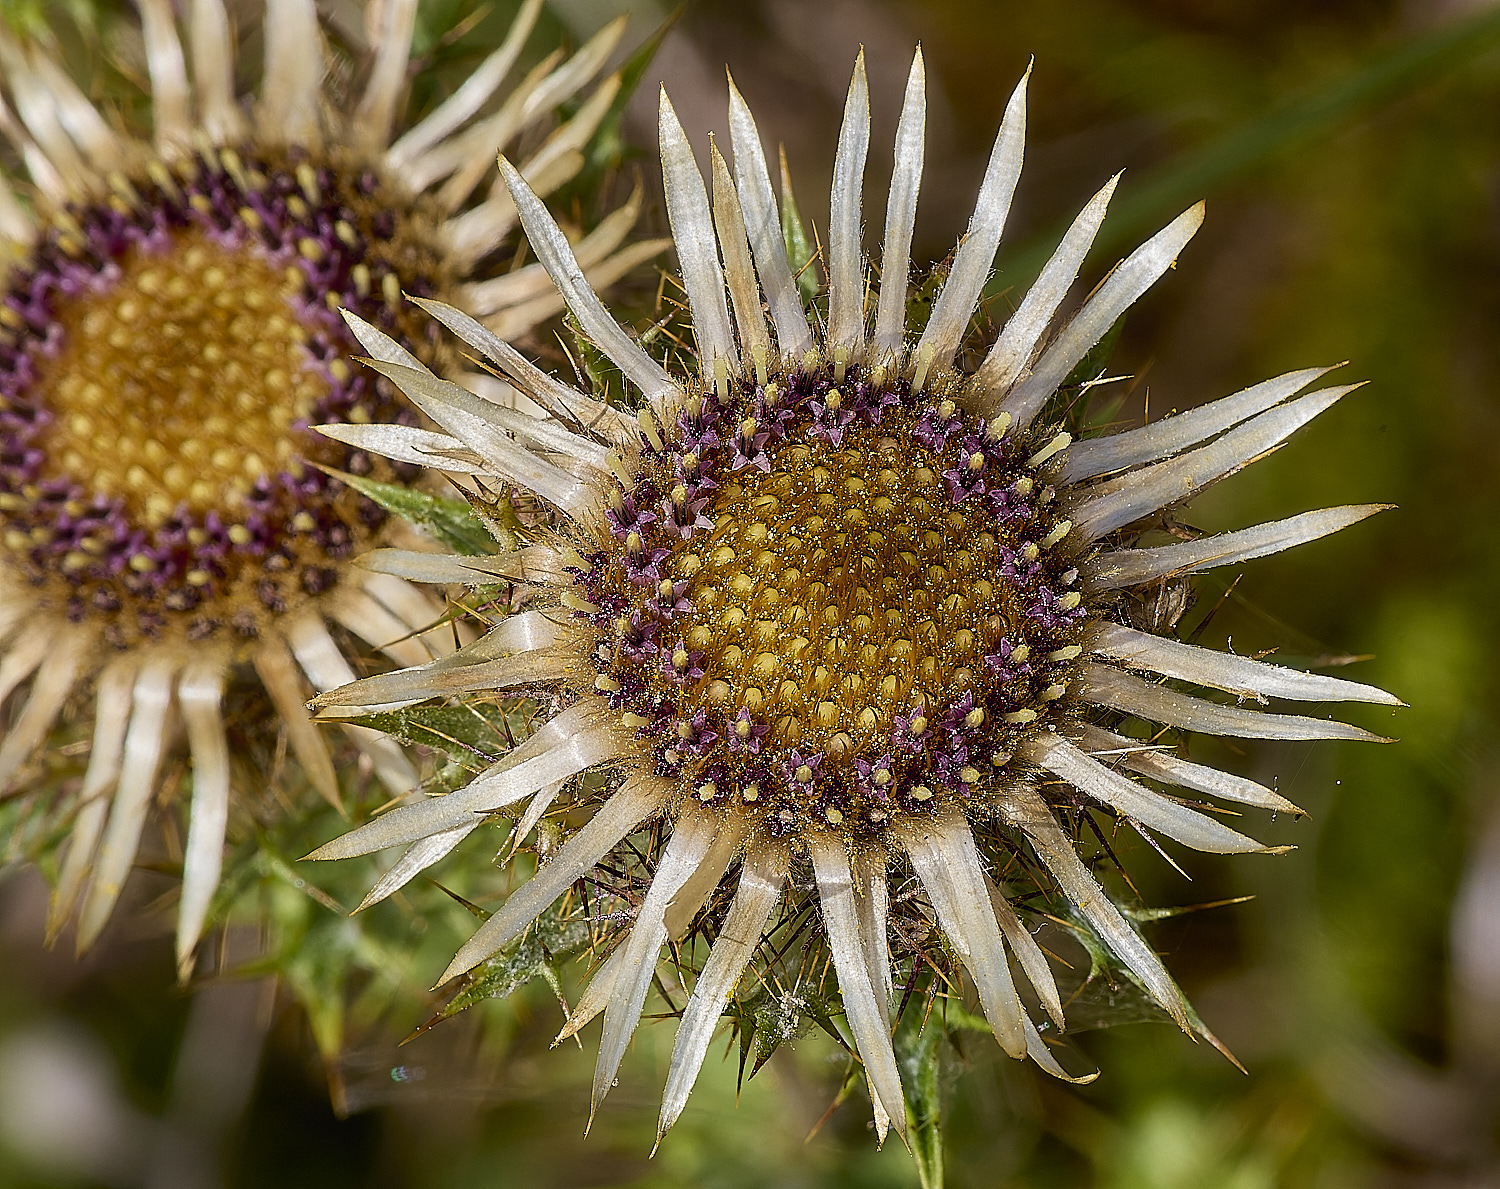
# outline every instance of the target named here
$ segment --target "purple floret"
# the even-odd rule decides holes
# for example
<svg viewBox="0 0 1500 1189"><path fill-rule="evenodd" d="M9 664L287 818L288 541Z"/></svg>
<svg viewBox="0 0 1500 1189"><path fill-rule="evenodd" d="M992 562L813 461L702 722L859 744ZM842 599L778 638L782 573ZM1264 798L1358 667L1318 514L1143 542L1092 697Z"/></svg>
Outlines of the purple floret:
<svg viewBox="0 0 1500 1189"><path fill-rule="evenodd" d="M679 748L695 756L701 756L707 753L720 736L708 727L706 711L700 707L691 719L678 723L676 732L680 741Z"/></svg>
<svg viewBox="0 0 1500 1189"><path fill-rule="evenodd" d="M638 507L634 493L622 497L622 510L618 513L612 508L606 509L605 515L610 525L612 535L623 542L631 532L643 533L647 525L657 520L656 514L648 507ZM650 492L642 492L642 504L650 498L654 498Z"/></svg>
<svg viewBox="0 0 1500 1189"><path fill-rule="evenodd" d="M741 707L736 716L731 722L727 735L729 750L734 753L744 753L755 754L760 751L762 737L770 730L769 724L754 721L747 708ZM748 733L742 737L741 725L748 727Z"/></svg>
<svg viewBox="0 0 1500 1189"><path fill-rule="evenodd" d="M1043 586L1038 591L1027 611L1027 617L1052 630L1062 630L1072 626L1085 617L1087 613L1082 604L1069 608L1064 608L1058 595L1049 587Z"/></svg>
<svg viewBox="0 0 1500 1189"><path fill-rule="evenodd" d="M681 637L671 649L662 649L661 670L670 680L679 685L701 678L704 674L702 664L703 652L696 650L689 650ZM679 670L674 661L678 653L685 653L687 658L685 666Z"/></svg>
<svg viewBox="0 0 1500 1189"><path fill-rule="evenodd" d="M790 788L805 795L810 795L820 779L820 771L823 754L819 753L804 757L800 751L793 749L790 758L781 764L781 776ZM804 767L810 770L810 777L805 781L797 780L797 771Z"/></svg>
<svg viewBox="0 0 1500 1189"><path fill-rule="evenodd" d="M926 725L919 731L913 731L912 724L914 720L925 715L921 707L915 707L908 715L896 715L892 736L893 744L902 749L914 752L921 752L932 735L930 723Z"/></svg>

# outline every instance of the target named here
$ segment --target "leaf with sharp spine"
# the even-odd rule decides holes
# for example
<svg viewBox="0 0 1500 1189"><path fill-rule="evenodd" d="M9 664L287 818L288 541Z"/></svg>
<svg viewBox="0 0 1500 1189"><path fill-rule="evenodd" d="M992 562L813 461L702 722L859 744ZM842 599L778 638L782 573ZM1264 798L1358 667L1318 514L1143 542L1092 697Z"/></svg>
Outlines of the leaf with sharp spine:
<svg viewBox="0 0 1500 1189"><path fill-rule="evenodd" d="M340 720L349 724L368 727L391 736L408 745L422 745L442 750L460 763L477 759L486 767L510 749L513 739L526 734L527 728L518 713L508 713L496 704L476 701L464 706L424 706Z"/></svg>
<svg viewBox="0 0 1500 1189"><path fill-rule="evenodd" d="M466 555L481 555L496 552L497 542L463 502L427 494L401 485L381 482L325 467L325 472L349 486L384 509L429 532L449 548Z"/></svg>
<svg viewBox="0 0 1500 1189"><path fill-rule="evenodd" d="M793 193L790 176L783 147L780 156L781 182L781 215L783 236L792 272L804 302L811 301L821 287L817 271L812 265L815 252L802 219Z"/></svg>
<svg viewBox="0 0 1500 1189"><path fill-rule="evenodd" d="M665 38L675 27L684 12L685 4L679 4L621 65L618 71L619 85L617 92L591 140L587 167L559 197L566 204L568 192L576 191L585 194L596 194L603 183L602 175L605 170L618 168L629 149L619 131L624 112L640 84Z"/></svg>
<svg viewBox="0 0 1500 1189"><path fill-rule="evenodd" d="M542 917L515 949L492 957L475 969L452 998L403 1040L403 1045L440 1023L487 1000L508 998L527 984L540 977L560 996L561 987L554 959L572 956L586 948L590 939L588 926L580 920L569 920L555 909Z"/></svg>

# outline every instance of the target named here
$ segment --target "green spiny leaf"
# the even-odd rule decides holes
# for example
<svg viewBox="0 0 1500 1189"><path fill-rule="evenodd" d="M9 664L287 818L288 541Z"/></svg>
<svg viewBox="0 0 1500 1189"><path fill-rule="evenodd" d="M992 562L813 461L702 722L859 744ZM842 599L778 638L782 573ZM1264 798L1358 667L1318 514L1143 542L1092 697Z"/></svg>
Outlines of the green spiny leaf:
<svg viewBox="0 0 1500 1189"><path fill-rule="evenodd" d="M472 916L482 921L488 920L492 915L490 911L464 897L435 880L428 877L428 883L437 889L456 903Z"/></svg>
<svg viewBox="0 0 1500 1189"><path fill-rule="evenodd" d="M782 231L792 270L804 302L811 301L820 289L820 282L812 263L815 253L807 231L804 225L793 193L791 180L783 147L780 156L781 203Z"/></svg>
<svg viewBox="0 0 1500 1189"><path fill-rule="evenodd" d="M581 369L588 382L588 390L596 399L613 404L620 403L627 391L623 376L619 369L582 330L574 317L570 313L564 320L573 342Z"/></svg>
<svg viewBox="0 0 1500 1189"><path fill-rule="evenodd" d="M524 528L516 512L508 489L494 490L483 488L477 490L465 490L464 495L470 510L503 552L520 547Z"/></svg>
<svg viewBox="0 0 1500 1189"><path fill-rule="evenodd" d="M450 548L467 555L484 555L496 552L497 541L464 502L431 495L400 485L380 482L329 468L321 468L386 510L429 532ZM498 543L501 549L515 548L501 539Z"/></svg>
<svg viewBox="0 0 1500 1189"><path fill-rule="evenodd" d="M507 998L538 977L548 983L559 996L561 988L554 960L581 951L589 942L589 930L582 921L563 919L555 909L544 916L515 949L488 959L467 976L460 990L440 1009L413 1032L408 1040L427 1031L435 1025L487 1000Z"/></svg>
<svg viewBox="0 0 1500 1189"><path fill-rule="evenodd" d="M1059 386L1064 391L1076 388L1101 376L1107 367L1121 337L1126 315L1121 315L1110 327L1096 345L1089 350Z"/></svg>
<svg viewBox="0 0 1500 1189"><path fill-rule="evenodd" d="M602 170L614 165L625 156L627 146L619 131L625 109L633 97L663 41L679 21L685 6L680 4L637 49L633 51L620 68L620 88L595 135L590 152L590 168Z"/></svg>
<svg viewBox="0 0 1500 1189"><path fill-rule="evenodd" d="M807 1034L814 1025L822 1026L842 1046L845 1042L832 1023L830 1005L809 994L789 991L780 994L763 996L753 1003L753 1042L749 1050L755 1055L751 1071L752 1077L783 1044Z"/></svg>
<svg viewBox="0 0 1500 1189"><path fill-rule="evenodd" d="M1206 903L1158 908L1130 908L1122 909L1122 913L1131 920L1138 923L1146 923L1200 911L1248 902L1256 898L1252 895L1246 895Z"/></svg>
<svg viewBox="0 0 1500 1189"><path fill-rule="evenodd" d="M927 326L933 308L947 275L947 268L937 268L922 278L919 284L909 290L904 316L907 333L916 336Z"/></svg>
<svg viewBox="0 0 1500 1189"><path fill-rule="evenodd" d="M1111 952L1104 947L1087 923L1075 915L1071 934L1089 955L1090 969L1085 977L1070 979L1064 974L1057 978L1058 989L1067 1005L1067 1022L1070 1033L1140 1022L1170 1020L1170 1016L1148 993L1129 969L1120 964Z"/></svg>
<svg viewBox="0 0 1500 1189"><path fill-rule="evenodd" d="M747 1062L756 1049L758 1025L755 1007L757 1000L755 996L736 997L731 1002L726 1012L731 1018L738 1038L739 1062L737 1081L737 1094L743 1087Z"/></svg>
<svg viewBox="0 0 1500 1189"><path fill-rule="evenodd" d="M528 733L519 713L509 713L498 704L476 701L458 706L425 706L373 714L347 720L352 725L364 726L385 733L409 745L423 745L446 752L460 764L468 766L474 759L488 765L509 750L516 735Z"/></svg>

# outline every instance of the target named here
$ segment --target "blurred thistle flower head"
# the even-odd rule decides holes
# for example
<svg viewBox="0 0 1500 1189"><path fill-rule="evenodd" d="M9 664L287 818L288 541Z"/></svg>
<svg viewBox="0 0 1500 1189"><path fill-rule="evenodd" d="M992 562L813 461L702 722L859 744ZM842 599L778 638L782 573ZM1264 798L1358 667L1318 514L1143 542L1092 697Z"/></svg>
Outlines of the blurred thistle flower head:
<svg viewBox="0 0 1500 1189"><path fill-rule="evenodd" d="M498 810L519 815L523 835L580 774L609 769L617 780L577 785L576 829L477 931L442 977L473 971L522 935L579 879L605 891L630 858L606 859L635 832L660 844L641 861L650 878L567 1023L566 1036L603 1011L594 1108L612 1086L667 941L680 941L707 903L713 942L681 1015L660 1121L663 1133L679 1115L733 990L776 954L767 930L816 906L880 1133L908 1125L893 1037L892 883L916 890L933 964L965 971L1003 1051L1067 1078L1022 1002L1012 958L1050 1026L1065 1027L1059 987L1003 873L1041 872L1113 958L1181 1027L1201 1029L1157 955L1096 881L1075 840L1089 809L1204 852L1268 849L1137 776L1221 800L1298 813L1269 788L1187 760L1155 741L1162 728L1259 739L1376 739L1342 722L1241 707L1178 690L1178 682L1253 700L1398 702L1379 689L1193 646L1171 638L1188 576L1311 541L1365 518L1381 506L1338 507L1206 538L1142 544L1173 506L1270 451L1350 388L1299 394L1329 369L1296 371L1143 428L1074 441L1049 412L1060 389L1130 305L1169 268L1202 221L1195 205L1117 266L1064 323L1053 328L1116 188L1114 179L1087 205L974 370L956 366L996 253L1023 159L1026 79L1011 96L971 221L920 334L907 334L909 253L922 169L926 90L918 52L899 121L878 288L868 277L859 239L871 113L862 56L854 71L836 157L826 249L827 304L805 308L783 226L790 190L779 210L754 118L731 84L733 171L712 145L707 187L665 93L659 118L665 194L697 351L698 374L668 371L605 311L560 232L521 175L501 162L527 234L587 337L642 394L631 415L545 374L471 318L436 301L419 303L552 415L528 421L439 378L376 328L349 319L380 371L447 432L338 426L336 436L399 459L431 459L489 491L524 488L555 510L554 522L513 549L483 558L382 550L368 564L408 579L478 585L504 575L530 585L536 604L450 656L322 695L323 708L395 707L477 691L532 691L554 712L530 738L462 790L398 808L314 853L332 859L409 846L371 898L390 894ZM1150 741L1120 733L1128 721L1154 724Z"/></svg>
<svg viewBox="0 0 1500 1189"><path fill-rule="evenodd" d="M413 478L417 471L309 431L310 423L415 424L415 414L388 384L345 362L354 342L336 311L347 308L403 343L427 365L451 373L459 361L400 299L403 292L446 299L508 336L520 333L562 307L540 267L477 280L516 222L515 204L484 164L509 145L533 146L524 171L541 194L573 178L622 85L618 74L594 83L624 28L616 21L569 58L555 50L506 91L542 5L527 0L503 41L444 102L410 126L403 120L417 0L370 5L370 49L359 62L335 58L312 0L267 0L261 30L265 51L258 95L239 95L236 40L222 0L195 0L181 30L169 0L140 0L139 45L149 77L153 139L137 140L89 98L42 43L0 33L0 126L26 176L0 179L0 227L7 263L0 309L0 628L9 644L0 665L0 699L31 683L0 750L0 786L13 787L80 690L92 700L93 740L48 925L53 936L76 910L80 950L100 934L130 870L179 718L191 752L192 786L177 957L187 969L218 883L233 776L224 718L241 710L225 693L238 665L252 664L311 783L336 805L340 791L329 749L305 711L305 681L327 690L356 676L326 624L333 622L401 664L419 664L454 647L433 625L442 605L404 580L351 568L352 559L382 538L387 514L338 477ZM639 211L639 196L577 245L593 284L607 286L665 244L621 246ZM354 731L377 776L397 795L415 786L416 772L391 739ZM576 114L553 128L552 112L578 97Z"/></svg>

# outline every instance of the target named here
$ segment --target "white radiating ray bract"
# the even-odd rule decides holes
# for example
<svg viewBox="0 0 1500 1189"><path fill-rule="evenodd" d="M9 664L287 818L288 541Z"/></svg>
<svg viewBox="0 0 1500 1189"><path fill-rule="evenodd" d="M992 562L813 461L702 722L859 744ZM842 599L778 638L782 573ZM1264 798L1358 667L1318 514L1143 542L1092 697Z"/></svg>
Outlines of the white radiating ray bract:
<svg viewBox="0 0 1500 1189"><path fill-rule="evenodd" d="M863 50L858 55L848 93L835 159L830 213L828 254L829 296L827 342L835 351L856 349L864 340L864 271L861 245L863 180L870 139L870 105Z"/></svg>
<svg viewBox="0 0 1500 1189"><path fill-rule="evenodd" d="M892 178L888 196L884 241L881 258L882 277L872 342L877 349L896 353L904 348L907 280L910 270L910 254L925 154L926 103L924 62L919 48L912 61L896 137Z"/></svg>
<svg viewBox="0 0 1500 1189"><path fill-rule="evenodd" d="M931 352L931 366L947 368L952 362L989 274L1009 212L1011 201L1020 176L1025 135L1026 89L1030 67L1009 100L979 193L976 208L916 349L919 356L925 351Z"/></svg>
<svg viewBox="0 0 1500 1189"><path fill-rule="evenodd" d="M926 331L912 342L903 327L926 109L921 55L915 56L900 113L878 291L868 303L860 212L872 108L861 57L849 89L830 198L826 324L798 299L759 130L744 100L730 83L731 164L711 145L706 186L667 100L661 102L663 163L674 235L703 369L698 376L674 375L603 307L563 235L514 169L503 172L533 246L587 336L618 367L641 400L634 418L536 369L473 319L431 300L422 306L538 401L576 442L486 423L480 405L449 399L444 425L455 448L408 436L387 441L393 455L436 447L455 457L453 471L508 482L535 473L533 492L558 510L559 542L472 560L385 551L365 563L378 572L464 585L529 564L534 585L580 617L614 615L584 600L578 582L619 539L644 559L644 540L621 526L632 467L728 379L768 402L768 375L821 367L840 384L849 368L867 367L919 394L932 382L996 439L1014 432L1065 514L1037 548L1066 548L1078 589L1057 606L1086 615L1079 644L1031 661L1071 666L1038 700L1063 704L1069 712L1032 730L1015 754L966 757L1012 774L988 783L976 767L957 771L967 799L899 818L884 834L843 834L838 815L776 835L743 806L720 806L713 768L685 761L679 775L657 775L648 718L599 708L621 686L591 661L613 648L608 632L570 634L537 610L493 626L487 640L405 671L324 693L324 709L447 695L519 674L558 693L556 716L468 788L399 808L316 851L313 858L349 857L400 844L415 848L393 868L393 881L501 806L570 804L588 820L482 925L441 976L452 979L495 957L631 833L663 841L642 866L644 889L561 1033L570 1038L601 1011L606 1017L593 1098L595 1108L613 1081L668 940L686 990L697 929L705 932L668 1072L658 1133L678 1119L729 999L759 977L756 952L781 918L815 906L842 997L847 1034L865 1069L878 1131L905 1129L906 1105L892 1038L900 967L914 961L892 918L915 902L926 928L940 929L954 987L967 978L1002 1049L1072 1082L1029 1015L1011 960L1060 1032L1066 1008L1023 901L987 832L1002 828L1027 867L1045 872L1072 925L1092 932L1124 971L1186 1030L1201 1031L1158 956L1104 889L1059 810L1093 811L1198 850L1279 853L1139 777L1229 802L1297 814L1296 806L1255 782L1182 758L1173 747L1119 733L1118 719L1258 739L1376 739L1369 731L1318 717L1227 704L1224 697L1399 704L1377 688L1186 644L1129 623L1111 591L1144 592L1204 569L1266 555L1351 525L1380 506L1325 510L1248 530L1156 547L1137 543L1167 509L1274 448L1348 389L1296 396L1328 369L1294 372L1141 428L1074 442L1047 419L1057 388L1130 304L1172 265L1204 217L1195 205L1117 266L1063 327L1054 325L1098 232L1118 175L1084 209L974 375L950 370L994 259L1024 153L1024 78L1007 107L976 212ZM611 479L568 471L579 493L576 511L562 498L563 480L528 463L609 444ZM360 337L385 374L432 401L434 382L403 367L372 327ZM584 792L572 778L594 767L622 775L611 793ZM760 423L742 413L732 431L750 469ZM662 666L691 666L691 652L658 640ZM821 756L790 761L784 780L804 779ZM703 463L697 452L677 459L685 476ZM1008 580L998 567L974 577L992 585ZM819 509L855 502L853 485ZM661 578L657 598L677 598L672 579ZM1006 719L1022 727L1039 716L1029 709ZM767 615L767 641L783 630Z"/></svg>

